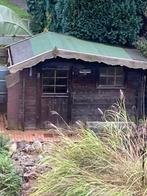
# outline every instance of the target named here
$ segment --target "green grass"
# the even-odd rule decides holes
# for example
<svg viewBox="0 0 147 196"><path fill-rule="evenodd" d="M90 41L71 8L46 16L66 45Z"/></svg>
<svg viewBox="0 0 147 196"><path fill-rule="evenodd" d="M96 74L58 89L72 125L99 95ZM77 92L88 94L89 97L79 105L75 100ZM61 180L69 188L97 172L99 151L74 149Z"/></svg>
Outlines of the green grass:
<svg viewBox="0 0 147 196"><path fill-rule="evenodd" d="M13 162L10 156L9 157L10 152L9 150L10 146L10 142L9 138L6 137L1 134L0 135L0 196L19 196L20 194L21 189L22 179L18 172L17 171Z"/></svg>
<svg viewBox="0 0 147 196"><path fill-rule="evenodd" d="M53 169L41 175L38 179L31 196L44 196L52 194L56 196L143 196L147 195L147 182L146 169L147 163L144 155L140 154L140 149L144 149L144 137L136 134L139 133L135 123L131 122L126 112L124 99L122 95L121 101L117 104L113 105L113 110L108 110L103 113L105 120L105 125L102 132L97 136L94 132L80 128L77 142L75 142L71 139L63 135L61 142L62 143L56 144L51 155L44 160L44 164L50 165ZM146 130L147 122L146 120L141 126L141 130L142 134ZM118 126L118 122L124 122L126 127L120 127Z"/></svg>
<svg viewBox="0 0 147 196"><path fill-rule="evenodd" d="M22 18L28 18L29 16L29 14L25 11L16 5L12 3L8 0L0 0L0 5L6 6L7 7L11 9L15 12Z"/></svg>

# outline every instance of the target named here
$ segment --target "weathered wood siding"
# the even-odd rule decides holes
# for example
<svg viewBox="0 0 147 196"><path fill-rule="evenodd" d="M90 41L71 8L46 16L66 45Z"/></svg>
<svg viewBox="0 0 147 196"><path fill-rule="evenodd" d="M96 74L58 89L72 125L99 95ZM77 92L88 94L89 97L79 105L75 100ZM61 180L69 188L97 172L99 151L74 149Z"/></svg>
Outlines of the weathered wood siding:
<svg viewBox="0 0 147 196"><path fill-rule="evenodd" d="M49 122L57 125L60 123L63 123L63 120L62 122L61 117L66 121L67 121L68 101L68 97L42 97L41 100L41 127L47 127L47 125ZM53 111L55 111L59 114L53 114Z"/></svg>
<svg viewBox="0 0 147 196"><path fill-rule="evenodd" d="M99 108L103 111L110 108L111 105L115 103L118 99L120 95L120 89L108 89L110 88L104 89L96 88L96 84L95 81L86 81L82 83L77 79L73 79L73 90L72 95L73 99L72 110L72 120L73 122L77 120L88 121L94 121L101 120L101 117L99 111L98 113L98 108ZM123 89L126 100L127 109L130 115L134 116L136 111L134 111L133 106L137 106L138 89L138 85L140 76L138 70L128 69L125 71L126 75L126 83Z"/></svg>
<svg viewBox="0 0 147 196"><path fill-rule="evenodd" d="M8 99L7 108L8 123L9 129L35 129L37 128L36 124L37 120L37 99L36 88L37 90L36 82L37 78L36 77L36 68L34 67L32 71L32 75L30 77L29 73L29 69L24 69L26 70L21 71L20 75L20 79L19 83L16 84L8 89Z"/></svg>
<svg viewBox="0 0 147 196"><path fill-rule="evenodd" d="M35 129L37 125L37 107L37 84L36 69L34 66L31 70L29 69L24 70L23 73L23 84L24 88L23 92L24 96L24 104L23 102L24 108L24 128L27 129Z"/></svg>
<svg viewBox="0 0 147 196"><path fill-rule="evenodd" d="M81 61L70 60L68 61L61 60L56 59L43 62L48 64L48 66L62 66L66 65L70 66L71 71L70 84L70 100L65 97L48 97L42 96L41 91L41 82L40 69L42 65L41 62L38 66L34 66L32 70L28 69L23 70L20 82L16 85L8 89L8 120L9 128L18 129L18 128L25 129L34 129L43 128L45 121L50 120L54 122L55 119L51 116L50 111L55 110L65 119L71 119L72 123L78 120L85 121L93 121L102 120L97 108L101 108L103 110L107 109L114 103L118 100L120 94L119 89L104 89L96 88L98 73L97 69L100 65L97 63L85 63ZM129 69L125 68L125 85L123 89L126 99L127 110L131 116L135 116L137 111L133 109L139 105L140 71L141 70L137 70ZM92 68L92 76L83 78L78 75L79 69L84 67L84 66Z"/></svg>
<svg viewBox="0 0 147 196"><path fill-rule="evenodd" d="M21 114L20 112L21 108L21 82L18 83L13 86L9 88L8 89L7 111L8 127L9 129L13 130L18 129L22 129Z"/></svg>

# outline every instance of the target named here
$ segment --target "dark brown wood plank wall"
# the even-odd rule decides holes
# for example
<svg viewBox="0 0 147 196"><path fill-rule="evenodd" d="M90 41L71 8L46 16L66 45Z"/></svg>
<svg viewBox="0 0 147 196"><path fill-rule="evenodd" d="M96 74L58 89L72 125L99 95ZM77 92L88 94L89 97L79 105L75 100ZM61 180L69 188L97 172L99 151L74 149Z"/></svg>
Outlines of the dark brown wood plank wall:
<svg viewBox="0 0 147 196"><path fill-rule="evenodd" d="M42 105L41 112L41 128L49 126L48 125L48 123L52 123L56 125L61 124L63 124L62 118L67 121L67 115L68 107L67 109L68 103L68 98L66 97L42 97L41 100L41 107ZM59 114L53 114L52 110L53 111L55 111Z"/></svg>
<svg viewBox="0 0 147 196"><path fill-rule="evenodd" d="M96 89L96 85L94 81L88 81L84 83L83 84L78 81L75 79L73 79L73 88L72 97L73 101L72 108L72 120L73 122L78 120L87 121L91 121L102 120L97 108L101 108L103 112L107 109L109 109L112 104L116 103L120 95L120 89ZM128 69L124 72L126 72L126 83L123 89L122 89L126 98L126 104L128 112L133 118L136 116L136 112L133 108L137 107L138 86L139 76L139 72L136 70L130 69Z"/></svg>
<svg viewBox="0 0 147 196"><path fill-rule="evenodd" d="M17 129L21 129L22 128L21 125L20 111L21 105L21 80L20 82L13 86L8 89L7 111L8 127L9 129L13 130Z"/></svg>
<svg viewBox="0 0 147 196"><path fill-rule="evenodd" d="M24 129L36 129L37 125L36 126L37 120L37 87L37 80L36 67L34 67L30 69L26 69L23 71L25 80L24 81L24 92L23 90L24 96L24 103L22 103L24 106L24 110L22 107L22 109L24 113ZM23 97L22 98L23 100Z"/></svg>
<svg viewBox="0 0 147 196"><path fill-rule="evenodd" d="M66 96L64 99L58 98L54 99L41 96L40 84L41 82L39 73L42 64L40 63L39 65L34 67L31 71L28 69L23 70L24 82L21 76L21 82L8 90L8 111L9 127L17 128L19 127L27 129L33 129L40 128L40 124L45 121L52 118L48 111L55 110L60 113L60 115L67 114L68 110L66 110L67 101ZM87 121L92 121L101 120L101 118L97 108L101 108L103 110L108 109L112 104L116 102L119 97L119 89L97 89L96 84L98 75L98 71L95 72L96 68L100 65L96 63L85 63L81 61L71 60L71 61L60 59L56 59L44 62L51 66L61 67L66 65L72 67L71 82L71 87L70 85L71 92L70 96L71 98L70 102L71 114L72 123L78 120ZM138 101L138 94L140 75L140 71L131 69L126 69L126 82L123 90L126 98L127 109L130 115L134 117L135 112L132 108L137 105ZM93 73L92 77L78 78L76 75L79 69L85 67L92 67ZM24 92L22 86L24 85L25 87ZM23 101L23 92L24 94L24 104ZM64 115L63 118L67 118ZM57 103L59 104L55 103L55 99ZM22 83L25 82L25 84Z"/></svg>

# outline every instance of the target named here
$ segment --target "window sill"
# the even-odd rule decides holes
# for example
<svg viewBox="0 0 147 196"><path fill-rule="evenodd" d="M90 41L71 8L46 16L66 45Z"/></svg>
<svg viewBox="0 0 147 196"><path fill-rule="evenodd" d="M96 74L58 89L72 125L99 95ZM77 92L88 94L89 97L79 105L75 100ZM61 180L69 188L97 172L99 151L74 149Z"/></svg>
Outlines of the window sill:
<svg viewBox="0 0 147 196"><path fill-rule="evenodd" d="M47 94L42 94L41 98L42 96L42 98L55 97L69 97L67 93L56 93L54 94L51 93Z"/></svg>
<svg viewBox="0 0 147 196"><path fill-rule="evenodd" d="M98 89L102 90L104 89L108 90L106 89L110 90L114 90L112 89L116 90L115 89L117 90L118 88L118 90L127 88L124 86L107 86L99 85L101 86L97 86L96 89L100 90Z"/></svg>

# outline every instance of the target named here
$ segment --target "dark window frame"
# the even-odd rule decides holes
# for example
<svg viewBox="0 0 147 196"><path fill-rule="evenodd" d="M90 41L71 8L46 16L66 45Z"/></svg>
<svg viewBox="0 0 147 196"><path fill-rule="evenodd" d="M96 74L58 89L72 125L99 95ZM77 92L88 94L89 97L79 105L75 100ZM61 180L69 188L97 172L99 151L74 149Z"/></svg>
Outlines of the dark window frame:
<svg viewBox="0 0 147 196"><path fill-rule="evenodd" d="M125 87L125 83L126 79L125 75L125 71L124 67L116 66L101 66L100 68L99 66L98 75L98 80L96 86L97 89L124 89ZM100 80L102 79L100 78L106 78L107 82L109 80L107 79L113 78L114 80L113 84L102 84ZM110 74L109 74L107 70L106 72L108 73L104 74L101 74L101 69L105 69L108 70L109 68L114 69L114 73ZM117 79L120 78L123 80L122 84L117 84ZM117 74L117 70L118 68L120 69L121 67L122 71L122 74Z"/></svg>
<svg viewBox="0 0 147 196"><path fill-rule="evenodd" d="M44 68L46 69L42 69L41 80L41 89L42 95L47 95L45 96L52 95L66 95L68 94L68 90L69 84L68 86L69 75L69 71L68 69L52 68L46 68L48 69ZM53 87L53 91L48 92L43 90L44 87ZM53 71L53 75L51 76L46 76L42 75L44 74L43 72L47 73L49 71ZM44 79L48 80L49 81L53 80L53 84L44 84ZM61 79L66 81L65 84L58 84L57 80L61 80ZM57 73L64 72L62 71L66 72L66 76L58 76ZM60 88L66 88L66 90L62 92L63 91L59 92L58 93L59 88L61 90Z"/></svg>

